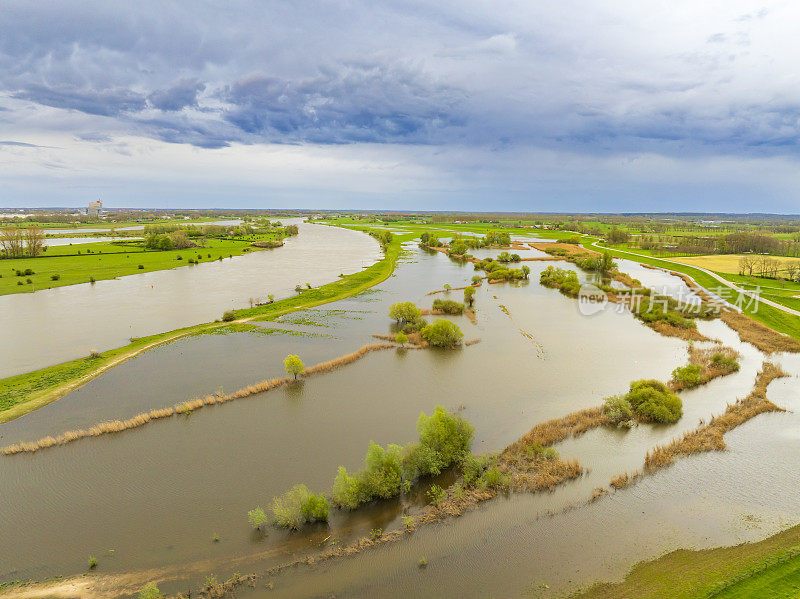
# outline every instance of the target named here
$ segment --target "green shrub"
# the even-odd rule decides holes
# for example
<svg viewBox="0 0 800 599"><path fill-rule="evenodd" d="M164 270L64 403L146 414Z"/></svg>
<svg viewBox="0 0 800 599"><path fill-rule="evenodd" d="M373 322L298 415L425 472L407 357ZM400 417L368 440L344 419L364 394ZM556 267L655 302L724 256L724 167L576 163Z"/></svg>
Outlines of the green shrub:
<svg viewBox="0 0 800 599"><path fill-rule="evenodd" d="M318 495L311 493L305 485L300 484L295 486L282 496L273 498L273 521L276 525L287 528L297 529L307 522L326 521L329 513L329 503L322 494Z"/></svg>
<svg viewBox="0 0 800 599"><path fill-rule="evenodd" d="M94 277L92 276L89 277L89 281L92 285L93 284L96 282Z"/></svg>
<svg viewBox="0 0 800 599"><path fill-rule="evenodd" d="M236 317L234 311L228 310L230 311L225 311L222 316L222 321L225 322L230 322L236 319Z"/></svg>
<svg viewBox="0 0 800 599"><path fill-rule="evenodd" d="M693 387L698 385L702 382L701 377L702 369L700 365L690 364L689 365L675 368L672 372L672 378L686 387Z"/></svg>
<svg viewBox="0 0 800 599"><path fill-rule="evenodd" d="M456 324L444 319L439 319L433 323L424 327L421 332L422 337L431 345L435 347L453 347L459 344L464 335L460 329Z"/></svg>
<svg viewBox="0 0 800 599"><path fill-rule="evenodd" d="M60 279L60 275L58 274L52 274L50 278L51 278L52 281L57 281Z"/></svg>
<svg viewBox="0 0 800 599"><path fill-rule="evenodd" d="M733 371L738 371L740 368L739 362L733 357L719 352L714 354L711 358L711 363L715 366L727 369Z"/></svg>
<svg viewBox="0 0 800 599"><path fill-rule="evenodd" d="M442 488L438 485L434 484L428 489L427 494L432 504L438 506L443 500L447 498L447 492Z"/></svg>
<svg viewBox="0 0 800 599"><path fill-rule="evenodd" d="M24 272L24 275L29 276L33 275L36 273L30 268L26 268Z"/></svg>
<svg viewBox="0 0 800 599"><path fill-rule="evenodd" d="M417 422L417 429L421 445L432 451L436 457L433 471L420 474L438 474L441 470L457 461L471 447L474 434L474 427L460 416L451 414L443 406L437 406L433 414L429 417L423 411Z"/></svg>
<svg viewBox="0 0 800 599"><path fill-rule="evenodd" d="M144 265L143 264L139 264L138 267L139 270L144 269Z"/></svg>
<svg viewBox="0 0 800 599"><path fill-rule="evenodd" d="M501 472L498 466L494 464L486 470L486 471L483 475L483 479L487 488L503 488L508 487L510 479L511 478Z"/></svg>
<svg viewBox="0 0 800 599"><path fill-rule="evenodd" d="M165 595L161 593L156 584L152 582L146 585L139 591L138 595L138 599L164 599Z"/></svg>
<svg viewBox="0 0 800 599"><path fill-rule="evenodd" d="M463 476L464 486L469 487L475 486L482 477L484 472L491 463L491 457L486 455L475 456L470 453L466 453L462 456L460 464Z"/></svg>
<svg viewBox="0 0 800 599"><path fill-rule="evenodd" d="M269 519L264 511L260 506L248 512L248 520L251 526L255 529L260 529L269 522Z"/></svg>
<svg viewBox="0 0 800 599"><path fill-rule="evenodd" d="M630 424L634 416L633 409L629 401L623 396L616 395L605 399L603 405L603 412L613 423L624 426Z"/></svg>
<svg viewBox="0 0 800 599"><path fill-rule="evenodd" d="M433 301L432 309L441 311L446 314L457 315L463 313L465 304L452 300L437 299ZM474 290L473 288L467 288Z"/></svg>
<svg viewBox="0 0 800 599"><path fill-rule="evenodd" d="M89 556L88 561L88 565L89 569L96 569L98 563L97 559L93 556Z"/></svg>
<svg viewBox="0 0 800 599"><path fill-rule="evenodd" d="M631 383L629 392L625 397L638 415L654 422L663 423L675 423L682 415L682 401L676 394L670 391L662 382L655 380L639 380Z"/></svg>

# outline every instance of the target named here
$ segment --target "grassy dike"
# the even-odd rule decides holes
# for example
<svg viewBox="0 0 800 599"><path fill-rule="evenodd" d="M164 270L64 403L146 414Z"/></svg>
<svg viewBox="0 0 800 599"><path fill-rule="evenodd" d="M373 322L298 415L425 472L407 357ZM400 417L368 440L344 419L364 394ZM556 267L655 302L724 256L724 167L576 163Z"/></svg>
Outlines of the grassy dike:
<svg viewBox="0 0 800 599"><path fill-rule="evenodd" d="M622 583L602 583L573 597L582 599L696 599L705 598L732 599L760 597L800 597L800 526L795 526L760 542L707 550L676 550L653 561L637 564Z"/></svg>
<svg viewBox="0 0 800 599"><path fill-rule="evenodd" d="M704 272L694 267L650 257L630 251L625 253L599 245L592 248L592 244L598 240L594 238L586 238L582 245L588 249L603 248L610 252L614 257L631 260L670 271L680 272L689 276L699 285L709 291L724 285L721 282ZM800 318L784 312L766 304L759 303L756 311L746 303L743 307L744 313L755 320L777 331L800 341Z"/></svg>
<svg viewBox="0 0 800 599"><path fill-rule="evenodd" d="M236 321L221 323L206 323L135 339L128 345L103 352L97 357L86 357L0 380L0 424L10 421L60 398L108 370L150 349L189 335L200 334L222 326L255 320L271 320L288 313L328 303L354 295L384 281L394 270L401 253L401 244L415 235L395 236L393 241L384 248L384 257L363 271L343 277L339 280L268 305L234 311L236 316ZM370 232L366 227L358 230Z"/></svg>

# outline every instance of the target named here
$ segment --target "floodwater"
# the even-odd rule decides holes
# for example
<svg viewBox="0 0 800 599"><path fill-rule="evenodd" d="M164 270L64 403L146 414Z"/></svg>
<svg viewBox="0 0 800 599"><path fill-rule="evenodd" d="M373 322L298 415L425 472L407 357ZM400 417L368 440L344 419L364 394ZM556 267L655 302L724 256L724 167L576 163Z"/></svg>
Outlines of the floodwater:
<svg viewBox="0 0 800 599"><path fill-rule="evenodd" d="M529 262L532 272L528 284L482 285L476 295L477 325L455 316L467 339L480 337L483 342L455 351L385 351L294 386L150 424L139 429L30 454L0 458L0 498L5 510L0 526L0 580L81 574L91 554L105 573L168 567L180 574L159 584L163 592L194 590L208 573L224 580L234 571L263 573L268 567L314 553L331 540L346 543L377 529L399 528L399 516L422 501L425 483L406 499L382 502L353 513L334 512L331 521L292 534L272 528L266 537L250 532L245 513L300 482L317 491L329 490L338 465L359 468L369 442L405 443L414 439L416 416L439 405L457 409L476 427L474 452L498 451L539 422L601 403L603 397L625 391L631 379L668 379L671 370L686 361L686 342L657 335L626 313L610 309L590 317L580 315L576 302L538 284L538 275L550 262ZM589 472L552 493L512 495L495 499L454 521L423 528L403 540L348 558L292 569L274 578L275 590L243 589L236 596L253 597L536 596L568 590L596 579L622 576L635 562L677 547L706 547L761 538L800 518L799 472L796 446L800 415L789 413L762 415L726 436L730 451L692 457L590 505L585 504L594 487L607 485L612 475L641 468L646 450L684 432L749 392L764 357L721 322L700 322L701 330L742 352L741 371L683 394L685 416L674 426L639 426L630 431L600 429L558 445L562 458L576 457ZM432 300L429 290L461 285L474 274L472 267L408 245L409 255L389 280L359 296L265 323L261 334L206 335L179 340L123 364L57 402L0 427L0 444L29 440L107 419L124 417L217 390L229 391L281 373L283 356L297 352L308 365L353 351L370 340L370 334L389 332L388 305L408 299L426 307ZM800 407L795 378L775 381L768 391L774 401L791 409ZM789 372L800 374L799 356L776 356ZM653 284L677 285L675 277L652 270ZM422 556L429 560L427 570L416 568Z"/></svg>
<svg viewBox="0 0 800 599"><path fill-rule="evenodd" d="M25 372L88 355L91 350L101 351L126 345L131 337L140 337L218 319L226 309L249 307L250 298L264 300L269 292L280 298L292 295L297 284L317 286L336 280L341 273L350 274L369 266L381 257L380 245L372 238L362 233L333 227L300 223L300 234L286 239L283 247L200 264L83 284L38 291L32 294L14 294L0 297L0 378Z"/></svg>

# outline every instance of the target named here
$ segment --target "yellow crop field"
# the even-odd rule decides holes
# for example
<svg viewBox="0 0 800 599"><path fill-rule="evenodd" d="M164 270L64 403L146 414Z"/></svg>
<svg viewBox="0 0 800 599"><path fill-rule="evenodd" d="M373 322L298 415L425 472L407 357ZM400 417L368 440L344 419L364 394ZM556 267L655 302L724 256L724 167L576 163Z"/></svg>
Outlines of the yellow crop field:
<svg viewBox="0 0 800 599"><path fill-rule="evenodd" d="M743 255L706 255L704 256L678 257L670 258L673 261L688 265L701 267L713 271L732 274L739 274L739 262ZM772 257L783 262L793 262L800 265L800 259L792 258ZM757 256L750 255L751 258Z"/></svg>

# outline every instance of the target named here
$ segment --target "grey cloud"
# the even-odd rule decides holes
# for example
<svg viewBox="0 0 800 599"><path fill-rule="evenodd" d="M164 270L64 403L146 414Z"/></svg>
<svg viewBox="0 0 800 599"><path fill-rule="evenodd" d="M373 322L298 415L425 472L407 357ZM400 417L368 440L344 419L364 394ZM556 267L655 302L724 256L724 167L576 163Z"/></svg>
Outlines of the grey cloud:
<svg viewBox="0 0 800 599"><path fill-rule="evenodd" d="M178 111L186 107L196 107L198 102L198 94L204 90L206 85L195 78L190 78L179 81L169 88L162 90L157 90L149 95L148 99L155 108L165 111Z"/></svg>
<svg viewBox="0 0 800 599"><path fill-rule="evenodd" d="M405 142L424 143L438 138L438 130L463 124L464 117L459 104L464 94L458 90L427 81L420 75L409 70L378 64L360 64L350 63L327 69L313 79L294 81L282 79L259 73L242 78L227 88L221 96L230 106L223 117L247 134L264 135L273 140L285 139L321 143L377 142Z"/></svg>
<svg viewBox="0 0 800 599"><path fill-rule="evenodd" d="M146 106L146 98L138 93L128 89L120 88L101 90L84 90L67 87L48 87L44 85L31 85L26 88L11 94L13 98L27 100L39 104L57 108L77 110L88 114L104 116L116 116L126 112L135 112L143 110Z"/></svg>

